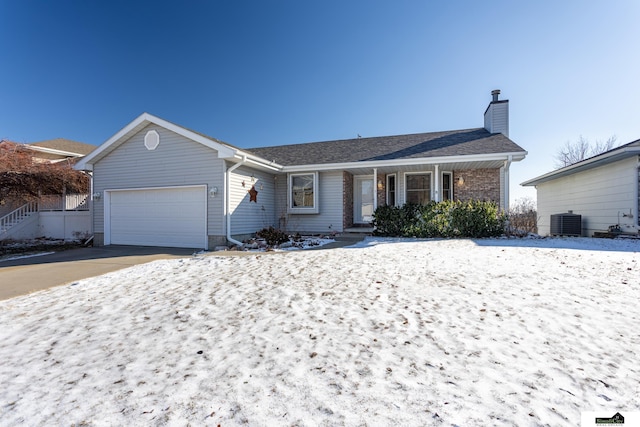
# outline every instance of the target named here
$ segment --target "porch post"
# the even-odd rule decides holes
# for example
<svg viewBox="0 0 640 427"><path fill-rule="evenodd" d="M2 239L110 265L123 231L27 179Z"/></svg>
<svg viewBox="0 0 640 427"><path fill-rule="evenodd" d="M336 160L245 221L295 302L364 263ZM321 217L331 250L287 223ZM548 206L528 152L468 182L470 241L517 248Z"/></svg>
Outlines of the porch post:
<svg viewBox="0 0 640 427"><path fill-rule="evenodd" d="M434 201L436 202L440 202L440 197L439 190L440 186L439 181L439 165L435 163L435 172L434 187L435 185L434 194Z"/></svg>
<svg viewBox="0 0 640 427"><path fill-rule="evenodd" d="M373 197L374 213L378 206L378 198L377 191L378 193L377 184L377 168L373 168Z"/></svg>

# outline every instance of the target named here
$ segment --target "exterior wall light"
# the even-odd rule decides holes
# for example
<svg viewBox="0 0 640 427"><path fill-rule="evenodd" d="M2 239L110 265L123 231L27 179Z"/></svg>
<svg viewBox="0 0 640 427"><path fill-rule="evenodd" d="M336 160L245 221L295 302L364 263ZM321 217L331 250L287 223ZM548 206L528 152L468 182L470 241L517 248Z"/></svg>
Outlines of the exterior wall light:
<svg viewBox="0 0 640 427"><path fill-rule="evenodd" d="M377 188L378 190L382 190L384 189L384 185L382 180L380 178L377 182Z"/></svg>
<svg viewBox="0 0 640 427"><path fill-rule="evenodd" d="M93 199L98 200L101 198L101 194L100 192L96 192L92 194L93 198Z"/></svg>
<svg viewBox="0 0 640 427"><path fill-rule="evenodd" d="M465 181L463 177L461 175L458 179L458 184L460 185L464 185Z"/></svg>
<svg viewBox="0 0 640 427"><path fill-rule="evenodd" d="M218 188L216 187L212 187L209 192L210 196L210 197L214 198L218 192Z"/></svg>

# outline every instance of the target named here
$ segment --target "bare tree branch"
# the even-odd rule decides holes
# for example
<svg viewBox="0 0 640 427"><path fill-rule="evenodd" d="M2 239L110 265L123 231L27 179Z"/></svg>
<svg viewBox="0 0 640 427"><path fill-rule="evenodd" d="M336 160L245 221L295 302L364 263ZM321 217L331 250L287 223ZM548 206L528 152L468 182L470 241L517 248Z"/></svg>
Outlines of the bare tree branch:
<svg viewBox="0 0 640 427"><path fill-rule="evenodd" d="M73 169L73 161L66 161L55 163L34 161L30 152L16 143L4 140L0 142L0 201L5 199L32 200L42 195L61 194L65 191L69 193L85 193L89 191L89 179L87 175Z"/></svg>
<svg viewBox="0 0 640 427"><path fill-rule="evenodd" d="M617 136L612 136L605 141L597 140L592 144L585 138L581 135L578 140L573 142L567 141L563 146L559 148L555 156L555 164L556 168L560 168L568 166L610 150L616 146Z"/></svg>

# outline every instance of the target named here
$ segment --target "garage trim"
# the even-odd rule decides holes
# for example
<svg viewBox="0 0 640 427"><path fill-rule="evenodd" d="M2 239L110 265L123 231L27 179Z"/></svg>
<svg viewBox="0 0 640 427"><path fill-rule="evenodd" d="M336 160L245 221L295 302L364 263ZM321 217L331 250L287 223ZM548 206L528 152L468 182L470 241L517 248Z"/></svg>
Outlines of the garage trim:
<svg viewBox="0 0 640 427"><path fill-rule="evenodd" d="M171 186L149 187L128 188L116 189L108 189L104 190L104 245L111 245L111 197L112 193L131 191L160 190L196 189L201 189L204 201L204 220L202 226L202 247L204 250L208 250L208 235L207 212L208 208L207 193L207 185L186 185L182 186Z"/></svg>

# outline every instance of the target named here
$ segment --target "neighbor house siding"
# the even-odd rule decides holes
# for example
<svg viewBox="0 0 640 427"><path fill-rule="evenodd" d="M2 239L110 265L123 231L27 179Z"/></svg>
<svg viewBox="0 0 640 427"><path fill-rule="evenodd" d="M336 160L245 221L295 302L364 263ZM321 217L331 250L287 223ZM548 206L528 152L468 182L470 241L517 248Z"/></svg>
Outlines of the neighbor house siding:
<svg viewBox="0 0 640 427"><path fill-rule="evenodd" d="M207 185L208 188L218 187L218 197L208 197L207 232L209 236L224 236L223 207L224 161L218 158L216 151L156 125L149 125L119 146L94 165L94 192L104 193L104 190L183 186L194 185ZM94 229L98 245L104 232L104 196L98 200L94 200ZM156 130L160 136L160 142L156 150L148 150L144 144L144 136L148 130Z"/></svg>
<svg viewBox="0 0 640 427"><path fill-rule="evenodd" d="M590 236L596 231L605 231L612 225L620 224L623 232L637 232L638 204L638 157L632 157L627 159L543 183L537 185L538 229L541 235L550 235L550 216L554 214L565 213L570 210L582 216L582 236ZM626 217L622 214L630 214L634 217Z"/></svg>
<svg viewBox="0 0 640 427"><path fill-rule="evenodd" d="M265 172L257 171L243 166L231 172L230 189L231 235L238 236L252 235L263 228L271 226L277 226L276 218L275 193L275 183L274 176ZM251 202L249 192L254 185L257 192L256 202Z"/></svg>
<svg viewBox="0 0 640 427"><path fill-rule="evenodd" d="M319 172L319 214L292 214L284 212L286 216L286 225L286 229L291 232L312 233L328 233L332 231L343 232L343 171ZM282 198L286 199L288 189L285 176L281 180L279 175L279 181L286 181L283 183L279 183L279 190L278 199Z"/></svg>

